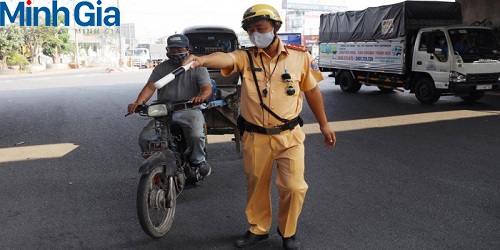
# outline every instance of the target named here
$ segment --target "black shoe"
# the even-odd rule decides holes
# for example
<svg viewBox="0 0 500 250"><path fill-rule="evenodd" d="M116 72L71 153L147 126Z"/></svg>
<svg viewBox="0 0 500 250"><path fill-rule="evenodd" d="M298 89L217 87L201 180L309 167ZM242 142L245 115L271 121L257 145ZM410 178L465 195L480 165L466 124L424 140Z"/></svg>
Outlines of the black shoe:
<svg viewBox="0 0 500 250"><path fill-rule="evenodd" d="M252 233L249 231L247 231L244 236L236 241L236 244L235 242L236 247L241 248L247 247L255 244L260 241L264 240L268 238L268 234L261 235L257 235Z"/></svg>
<svg viewBox="0 0 500 250"><path fill-rule="evenodd" d="M290 237L284 238L281 233L279 229L278 227L278 233L282 238L284 250L300 250L300 243L296 237L295 235L294 235Z"/></svg>
<svg viewBox="0 0 500 250"><path fill-rule="evenodd" d="M198 164L195 164L195 167L199 168L199 173L204 177L209 176L211 173L211 168L209 164L205 161L202 162Z"/></svg>

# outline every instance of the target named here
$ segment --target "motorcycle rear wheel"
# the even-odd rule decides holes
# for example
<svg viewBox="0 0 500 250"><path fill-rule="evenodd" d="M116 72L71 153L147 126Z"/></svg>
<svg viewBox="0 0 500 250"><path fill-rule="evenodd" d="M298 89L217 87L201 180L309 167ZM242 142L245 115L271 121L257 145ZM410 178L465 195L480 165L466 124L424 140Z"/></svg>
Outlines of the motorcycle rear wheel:
<svg viewBox="0 0 500 250"><path fill-rule="evenodd" d="M174 220L176 204L176 192L174 177L165 175L164 166L158 165L152 169L149 173L142 175L139 184L137 194L137 211L140 224L146 234L154 238L159 238L165 235L170 229Z"/></svg>

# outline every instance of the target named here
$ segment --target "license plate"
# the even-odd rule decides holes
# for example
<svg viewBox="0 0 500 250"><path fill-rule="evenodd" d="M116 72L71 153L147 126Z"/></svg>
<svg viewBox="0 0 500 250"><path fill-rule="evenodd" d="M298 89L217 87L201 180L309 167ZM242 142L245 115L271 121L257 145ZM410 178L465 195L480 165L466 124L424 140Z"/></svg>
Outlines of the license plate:
<svg viewBox="0 0 500 250"><path fill-rule="evenodd" d="M492 89L492 85L490 84L486 84L488 85L478 85L476 86L476 90L485 90Z"/></svg>

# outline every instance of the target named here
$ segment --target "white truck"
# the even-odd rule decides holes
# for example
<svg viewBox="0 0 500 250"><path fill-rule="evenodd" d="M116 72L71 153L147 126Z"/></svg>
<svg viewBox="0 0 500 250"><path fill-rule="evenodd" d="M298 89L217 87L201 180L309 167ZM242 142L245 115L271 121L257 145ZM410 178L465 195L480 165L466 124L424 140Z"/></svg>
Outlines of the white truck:
<svg viewBox="0 0 500 250"><path fill-rule="evenodd" d="M125 54L127 58L133 65L128 66L133 66L141 68L147 68L151 66L155 66L162 62L162 61L166 60L166 44L138 44L137 48L127 50Z"/></svg>
<svg viewBox="0 0 500 250"><path fill-rule="evenodd" d="M456 95L467 101L472 102L481 98L485 91L500 90L500 45L491 28L479 26L461 26L462 20L461 7L459 3L449 2L406 1L401 3L369 8L359 11L352 11L322 14L320 22L320 43L319 64L320 70L333 72L336 84L345 92L356 93L363 85L376 86L382 91L386 92L410 90L421 103L430 104L434 103L443 95Z"/></svg>

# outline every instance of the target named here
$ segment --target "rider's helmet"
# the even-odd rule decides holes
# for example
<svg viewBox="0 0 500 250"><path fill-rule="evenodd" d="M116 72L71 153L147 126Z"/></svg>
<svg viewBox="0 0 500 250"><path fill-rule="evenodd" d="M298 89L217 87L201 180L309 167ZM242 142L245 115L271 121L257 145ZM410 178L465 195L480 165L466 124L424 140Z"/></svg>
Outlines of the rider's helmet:
<svg viewBox="0 0 500 250"><path fill-rule="evenodd" d="M249 24L262 20L269 20L273 21L276 31L281 27L282 21L279 14L277 10L271 6L266 4L256 4L246 10L243 16L242 23L242 28L246 31Z"/></svg>

